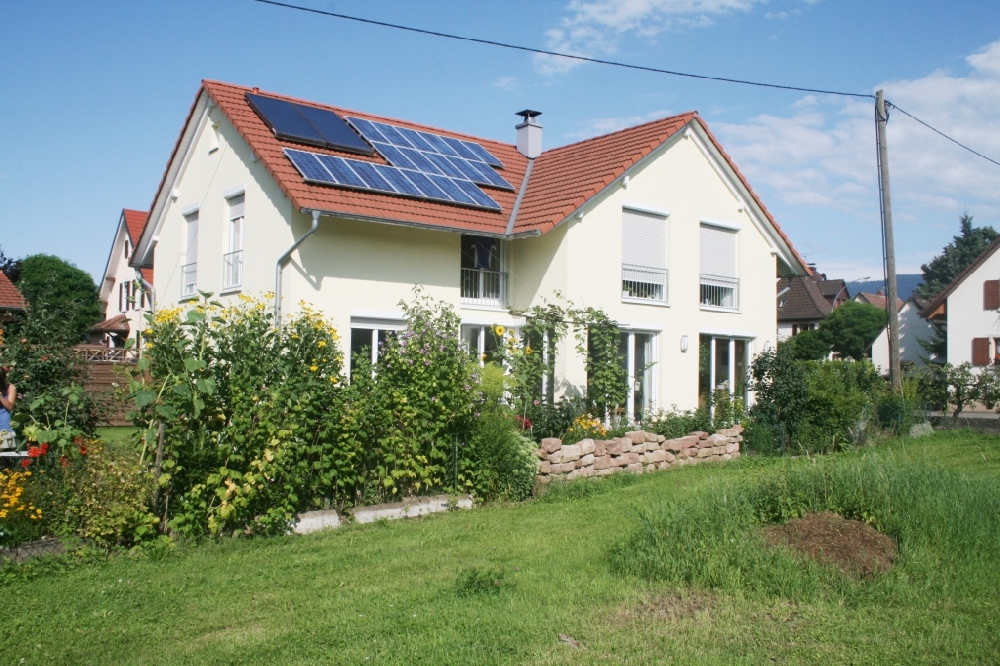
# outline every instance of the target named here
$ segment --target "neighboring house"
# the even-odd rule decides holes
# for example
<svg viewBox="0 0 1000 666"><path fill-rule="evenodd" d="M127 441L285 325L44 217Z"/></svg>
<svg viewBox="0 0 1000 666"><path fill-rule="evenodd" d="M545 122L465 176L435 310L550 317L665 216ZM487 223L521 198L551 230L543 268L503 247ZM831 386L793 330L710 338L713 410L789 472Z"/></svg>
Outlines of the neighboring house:
<svg viewBox="0 0 1000 666"><path fill-rule="evenodd" d="M323 311L341 331L345 351L377 355L377 342L405 325L398 302L412 300L414 284L455 307L462 320L462 338L478 358L495 344L488 326L498 324L517 330L526 310L559 292L576 305L601 308L621 325L623 350L630 376L629 416L638 416L656 407L696 408L701 386L743 387L750 356L775 341L774 278L808 271L802 259L696 112L685 113L543 152L538 112L522 111L515 142L507 143L332 107L224 83L204 81L184 125L130 263L153 269L159 305L184 302L207 290L226 303L240 294L278 293L282 310L304 300ZM557 393L579 390L586 384L585 366L571 334L559 343L555 382ZM699 364L701 348L711 356Z"/></svg>
<svg viewBox="0 0 1000 666"><path fill-rule="evenodd" d="M22 295L16 286L7 277L4 273L0 272L0 345L3 345L4 325L11 320L13 315L25 309L26 303Z"/></svg>
<svg viewBox="0 0 1000 666"><path fill-rule="evenodd" d="M976 367L985 367L1000 357L1000 313L1000 256L997 252L1000 247L1000 238L989 245L986 250L958 275L954 281L932 299L920 312L920 316L929 321L944 323L947 329L947 362L957 366L967 361Z"/></svg>
<svg viewBox="0 0 1000 666"><path fill-rule="evenodd" d="M137 343L141 340L141 332L145 327L145 315L151 307L151 297L142 280L151 285L154 279L152 266L144 268L134 268L128 264L145 225L149 213L124 208L118 223L100 289L100 298L104 307L104 320L91 328L91 343L121 348L129 337L134 337Z"/></svg>
<svg viewBox="0 0 1000 666"><path fill-rule="evenodd" d="M809 275L786 277L779 279L777 283L777 311L778 339L786 339L804 331L816 329L820 321L824 318L835 308L850 298L845 280L839 279L827 280L826 275L813 272Z"/></svg>
<svg viewBox="0 0 1000 666"><path fill-rule="evenodd" d="M920 311L929 303L912 296L905 301L897 299L900 358L901 365L912 364L919 366L924 364L923 357L928 354L919 343L919 339L930 340L933 335L933 326L920 316ZM871 353L872 362L886 375L889 371L888 326L873 343ZM874 294L865 292L860 293L855 297L856 301L873 305L886 311L887 300L884 292L880 291Z"/></svg>

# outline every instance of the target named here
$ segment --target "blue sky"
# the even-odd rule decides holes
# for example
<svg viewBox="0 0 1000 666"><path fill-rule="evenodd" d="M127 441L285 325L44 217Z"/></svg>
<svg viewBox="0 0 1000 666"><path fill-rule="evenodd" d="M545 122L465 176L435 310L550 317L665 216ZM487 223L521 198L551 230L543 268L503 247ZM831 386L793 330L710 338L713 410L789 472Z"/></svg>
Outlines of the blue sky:
<svg viewBox="0 0 1000 666"><path fill-rule="evenodd" d="M44 251L62 256L98 276L103 270L121 207L147 209L201 78L218 79L513 142L516 110L541 109L547 148L662 116L693 109L701 113L801 252L828 274L849 279L882 276L872 107L866 100L817 96L647 74L408 34L290 11L243 0L115 2L0 2L0 247L15 257ZM990 0L945 3L920 0L583 0L486 2L390 0L297 0L299 4L438 30L678 70L864 93L883 86L890 101L1000 160L1000 1ZM1000 227L1000 168L963 152L897 113L888 123L899 271L914 272L952 237L960 213L969 209L979 223Z"/></svg>

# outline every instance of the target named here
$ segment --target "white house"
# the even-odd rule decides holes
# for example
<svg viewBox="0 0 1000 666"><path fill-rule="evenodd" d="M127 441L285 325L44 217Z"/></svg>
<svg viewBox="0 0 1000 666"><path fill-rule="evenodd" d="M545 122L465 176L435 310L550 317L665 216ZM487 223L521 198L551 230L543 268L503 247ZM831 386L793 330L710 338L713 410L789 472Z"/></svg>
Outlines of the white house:
<svg viewBox="0 0 1000 666"><path fill-rule="evenodd" d="M152 298L148 288L153 283L153 271L151 265L147 268L136 268L129 265L133 250L141 235L147 221L148 213L130 209L123 209L116 230L100 289L100 299L104 307L104 320L91 329L91 342L119 347L131 336L138 343L141 338L141 332L145 327L145 313L149 311Z"/></svg>
<svg viewBox="0 0 1000 666"><path fill-rule="evenodd" d="M696 112L670 117L544 152L538 112L524 111L511 144L295 99L235 85L204 80L179 137L130 264L153 269L159 304L175 304L210 290L225 300L238 294L277 291L284 311L303 300L322 310L340 329L347 347L357 352L403 324L398 302L412 299L413 285L422 285L429 295L452 304L463 318L463 337L478 354L491 343L485 329L494 323L517 328L525 310L558 292L578 305L600 307L620 324L633 387L627 412L634 416L656 407L695 408L702 384L741 389L751 355L775 342L775 278L807 272L803 261ZM557 353L557 384L562 391L586 385L585 365L567 338ZM707 375L699 379L699 349L708 351Z"/></svg>
<svg viewBox="0 0 1000 666"><path fill-rule="evenodd" d="M997 252L1000 247L1000 238L994 242L946 288L934 297L919 314L926 320L947 323L947 361L955 366L968 361L975 367L986 367L1000 357L1000 312L1000 256Z"/></svg>
<svg viewBox="0 0 1000 666"><path fill-rule="evenodd" d="M919 315L926 303L922 303L912 295L905 302L897 298L900 362L905 365L910 364L918 366L924 365L923 357L929 356L918 340L930 340L933 336L933 326ZM888 374L889 369L888 326L872 344L872 362L884 374ZM856 301L870 304L885 310L887 302L886 296L881 291L875 294L862 292L855 297Z"/></svg>

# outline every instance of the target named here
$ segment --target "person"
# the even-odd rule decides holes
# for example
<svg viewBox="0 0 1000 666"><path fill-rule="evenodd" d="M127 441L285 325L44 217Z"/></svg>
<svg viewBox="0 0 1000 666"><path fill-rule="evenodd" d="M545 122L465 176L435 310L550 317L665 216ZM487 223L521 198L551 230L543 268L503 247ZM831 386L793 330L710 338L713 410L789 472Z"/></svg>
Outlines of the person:
<svg viewBox="0 0 1000 666"><path fill-rule="evenodd" d="M15 386L8 382L8 368L0 366L0 450L11 450L16 448L15 434L12 427L11 420L17 395Z"/></svg>

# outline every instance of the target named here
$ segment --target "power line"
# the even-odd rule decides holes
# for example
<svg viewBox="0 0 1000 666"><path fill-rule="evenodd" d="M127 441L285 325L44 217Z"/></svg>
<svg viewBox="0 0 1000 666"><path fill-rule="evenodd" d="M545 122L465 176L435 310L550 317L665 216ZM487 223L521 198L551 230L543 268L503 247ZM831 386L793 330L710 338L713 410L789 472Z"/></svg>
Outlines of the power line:
<svg viewBox="0 0 1000 666"><path fill-rule="evenodd" d="M933 127L924 121L916 117L890 102L886 101L886 105L891 107L897 110L929 129L946 139L959 146L967 151L988 161L1000 167L1000 162L982 154L963 144L939 130Z"/></svg>
<svg viewBox="0 0 1000 666"><path fill-rule="evenodd" d="M558 52L484 39L451 34L327 11L271 0L253 0L254 2L367 24L431 36L476 43L538 54L560 57L579 61L681 77L746 85L768 88L829 95L835 95L870 99L874 99L874 95L784 85L682 72Z"/></svg>

